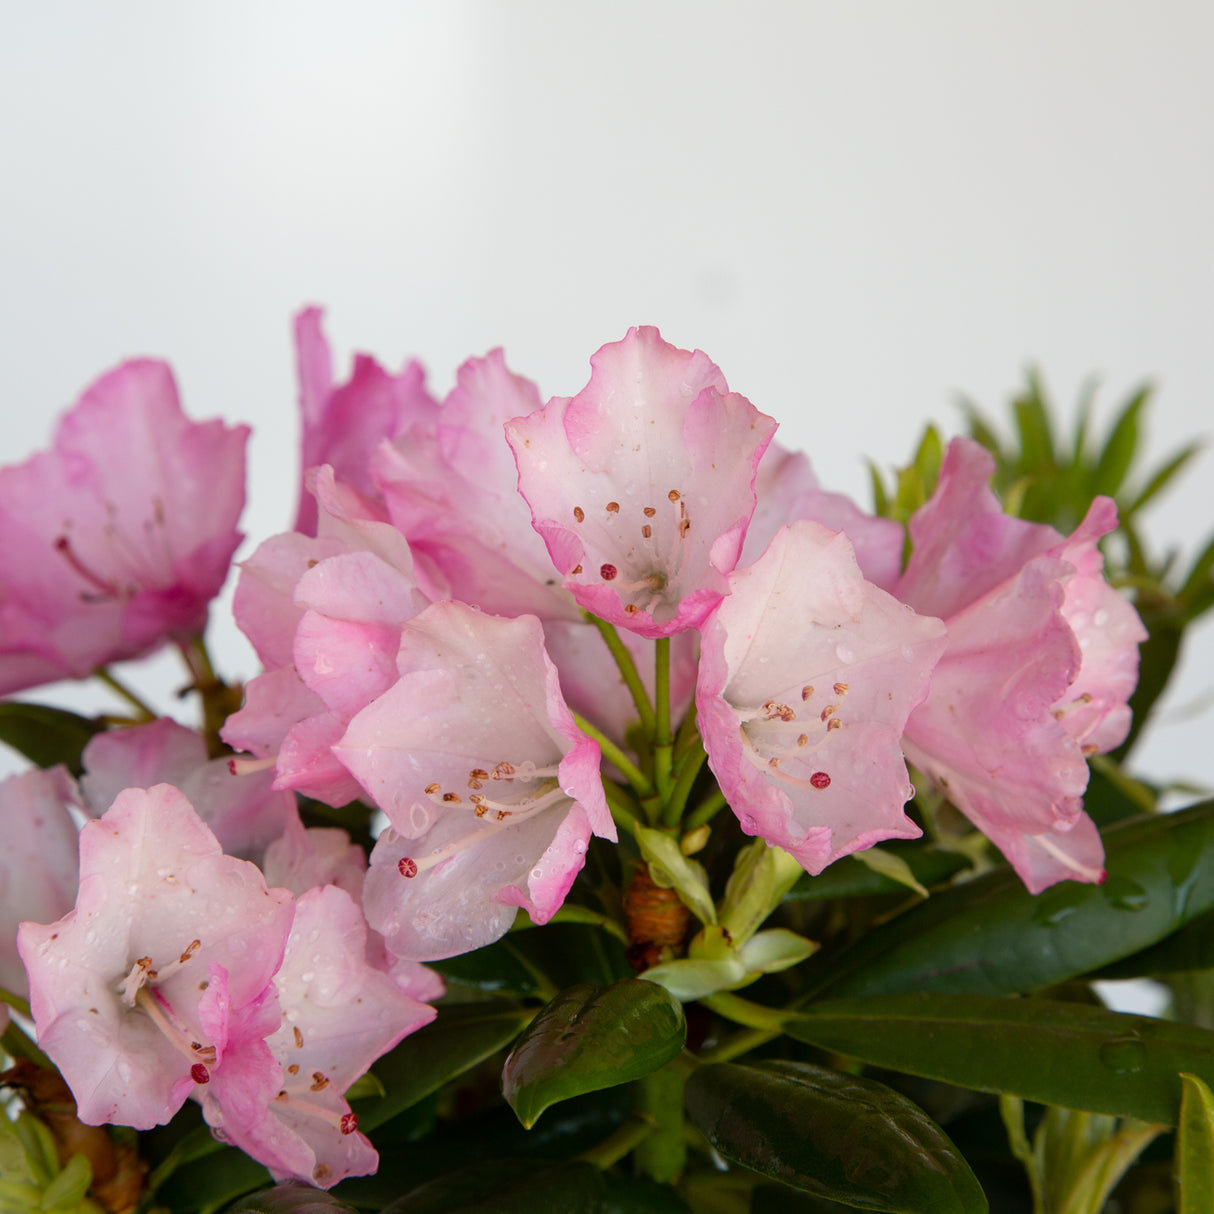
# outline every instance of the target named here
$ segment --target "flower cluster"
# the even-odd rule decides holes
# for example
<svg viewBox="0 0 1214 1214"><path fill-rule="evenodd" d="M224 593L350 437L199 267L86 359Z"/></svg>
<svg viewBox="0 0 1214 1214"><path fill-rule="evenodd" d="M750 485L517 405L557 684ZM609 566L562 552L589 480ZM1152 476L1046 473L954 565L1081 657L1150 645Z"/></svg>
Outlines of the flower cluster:
<svg viewBox="0 0 1214 1214"><path fill-rule="evenodd" d="M195 1098L212 1130L281 1174L328 1185L376 1166L343 1093L383 1053L431 1018L442 982L421 964L475 949L504 935L520 910L542 925L561 909L594 840L631 832L646 858L727 803L745 832L790 855L808 874L881 841L919 836L907 760L1000 849L1034 893L1062 879L1102 880L1101 840L1081 808L1089 756L1124 739L1142 629L1134 610L1105 583L1097 541L1116 524L1113 502L1099 498L1073 536L1006 515L988 486L993 462L975 442L954 440L932 495L904 528L820 487L806 458L774 443L775 422L730 388L708 356L671 347L653 328L638 328L593 355L591 379L577 395L547 402L495 352L464 364L447 399L435 400L415 363L395 377L361 356L348 383L335 385L317 310L297 321L305 474L294 531L266 539L240 566L233 611L264 666L210 739L165 719L102 732L84 749L78 783L61 770L12 778L0 790L16 838L4 905L28 921L3 925L0 981L28 998L40 1045L63 1072L85 1122L153 1127ZM197 636L238 541L244 431L185 420L166 367L132 362L96 383L62 425L54 452L0 472L0 690L9 692ZM386 818L368 860L343 831L303 827L299 797L337 808L358 800Z"/></svg>

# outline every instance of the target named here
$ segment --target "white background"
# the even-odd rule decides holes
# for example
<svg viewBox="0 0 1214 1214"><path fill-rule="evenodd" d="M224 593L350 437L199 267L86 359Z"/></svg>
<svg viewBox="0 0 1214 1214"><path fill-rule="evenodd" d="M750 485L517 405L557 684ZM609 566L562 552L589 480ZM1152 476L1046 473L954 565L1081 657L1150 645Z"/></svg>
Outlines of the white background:
<svg viewBox="0 0 1214 1214"><path fill-rule="evenodd" d="M863 458L904 462L925 420L958 428L957 391L1001 411L1032 361L1068 406L1087 373L1100 374L1104 418L1143 377L1158 383L1149 447L1154 458L1213 425L1214 4L1098 0L683 3L364 2L67 4L0 4L0 311L4 463L47 444L54 415L99 373L132 354L163 355L175 365L189 412L254 423L246 552L292 520L297 440L289 318L305 302L323 302L343 377L352 348L368 349L394 368L408 355L422 356L441 395L462 359L499 344L546 396L578 391L591 353L635 323L657 323L670 341L707 350L735 388L782 422L781 441L807 448L824 483L869 501ZM1138 763L1145 774L1214 781L1214 629L1206 626ZM1214 525L1210 456L1149 522L1155 541L1196 547ZM251 651L217 618L216 649L225 674L254 674ZM149 686L161 697L180 675L164 661Z"/></svg>

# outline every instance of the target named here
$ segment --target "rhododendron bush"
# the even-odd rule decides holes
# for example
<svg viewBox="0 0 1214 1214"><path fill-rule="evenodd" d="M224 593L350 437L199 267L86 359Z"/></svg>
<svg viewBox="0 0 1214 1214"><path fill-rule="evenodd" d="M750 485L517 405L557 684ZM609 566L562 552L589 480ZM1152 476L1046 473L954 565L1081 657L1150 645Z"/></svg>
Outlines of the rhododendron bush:
<svg viewBox="0 0 1214 1214"><path fill-rule="evenodd" d="M945 442L931 426L910 463L890 476L874 468L872 512L817 481L808 457L780 445L776 419L731 387L716 363L641 326L596 351L581 390L547 400L496 351L466 363L441 401L416 362L395 376L364 355L338 383L317 309L296 319L302 442L295 530L248 543L236 564L232 609L262 668L241 686L211 664L204 630L241 539L246 427L187 418L166 364L127 362L86 389L46 451L0 474L0 737L32 763L0 784L5 1112L0 1119L0 1211L436 1210L653 1211L1098 1211L1115 1188L1128 1204L1174 1166L1182 1210L1212 1209L1214 958L1214 801L1161 814L1158 787L1131 775L1124 760L1176 662L1184 629L1214 603L1214 546L1188 565L1152 559L1137 516L1193 451L1145 477L1130 477L1143 394L1132 397L1107 435L1060 438L1037 380L1016 402L1013 443L971 409L968 434ZM168 645L184 658L191 704L148 705L130 663ZM1150 975L1173 994L1169 1020L1109 1011L1091 981ZM106 682L113 709L92 719L37 701L41 684L89 676Z"/></svg>

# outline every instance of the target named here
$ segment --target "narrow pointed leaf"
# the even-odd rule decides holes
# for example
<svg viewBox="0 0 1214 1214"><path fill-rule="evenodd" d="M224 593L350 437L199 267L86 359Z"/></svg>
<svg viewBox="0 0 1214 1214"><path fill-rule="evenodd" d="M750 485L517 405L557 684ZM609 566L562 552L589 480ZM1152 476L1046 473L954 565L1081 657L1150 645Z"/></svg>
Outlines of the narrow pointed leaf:
<svg viewBox="0 0 1214 1214"><path fill-rule="evenodd" d="M1120 823L1105 832L1107 879L1103 885L1063 882L1036 896L1028 894L1012 870L1002 869L937 894L868 933L852 946L810 958L800 970L815 998L884 994L914 990L995 994L1027 993L1082 975L1151 946L1214 906L1214 800L1174 814L1142 817Z"/></svg>
<svg viewBox="0 0 1214 1214"><path fill-rule="evenodd" d="M1091 490L1093 495L1102 494L1114 496L1120 488L1134 457L1138 441L1138 421L1140 412L1152 393L1151 386L1143 385L1131 396L1116 421L1094 472Z"/></svg>
<svg viewBox="0 0 1214 1214"><path fill-rule="evenodd" d="M661 1067L681 1051L686 1038L686 1025L681 1004L658 985L634 978L605 987L585 983L564 990L539 1013L507 1059L503 1072L503 1094L524 1126L530 1128L548 1106L578 1095L638 1079Z"/></svg>
<svg viewBox="0 0 1214 1214"><path fill-rule="evenodd" d="M1204 447L1204 443L1198 439L1187 444L1156 471L1125 511L1127 515L1134 514L1157 495Z"/></svg>
<svg viewBox="0 0 1214 1214"><path fill-rule="evenodd" d="M728 1159L792 1187L859 1208L905 1214L982 1214L989 1208L980 1186L962 1157L940 1128L909 1100L879 1083L804 1063L770 1062L753 1067L724 1063L701 1065L688 1081L685 1098L688 1114L716 1150Z"/></svg>
<svg viewBox="0 0 1214 1214"><path fill-rule="evenodd" d="M1183 1086L1180 1123L1176 1149L1176 1168L1179 1205L1177 1214L1207 1214L1214 1206L1214 1095L1207 1083L1194 1075L1186 1073L1181 1075Z"/></svg>
<svg viewBox="0 0 1214 1214"><path fill-rule="evenodd" d="M872 999L829 1000L816 1005L810 1013L788 1019L784 1029L791 1037L880 1066L979 1090L1008 1094L1042 1103L1164 1124L1177 1124L1182 1089L1177 1073L1184 1068L1214 1082L1214 1032L1158 1019L1122 1014L1089 1005L1049 1000L913 993Z"/></svg>
<svg viewBox="0 0 1214 1214"><path fill-rule="evenodd" d="M518 1005L504 1002L484 1002L440 1007L436 1020L404 1040L390 1053L375 1064L374 1071L388 1094L382 1098L359 1101L352 1106L358 1115L360 1130L370 1131L415 1104L450 1080L472 1068L510 1043L528 1019L529 1013Z"/></svg>
<svg viewBox="0 0 1214 1214"><path fill-rule="evenodd" d="M103 723L65 710L44 705L19 702L0 703L0 741L13 748L40 767L46 768L62 762L76 777L83 771L80 757L84 747L93 736L105 728Z"/></svg>

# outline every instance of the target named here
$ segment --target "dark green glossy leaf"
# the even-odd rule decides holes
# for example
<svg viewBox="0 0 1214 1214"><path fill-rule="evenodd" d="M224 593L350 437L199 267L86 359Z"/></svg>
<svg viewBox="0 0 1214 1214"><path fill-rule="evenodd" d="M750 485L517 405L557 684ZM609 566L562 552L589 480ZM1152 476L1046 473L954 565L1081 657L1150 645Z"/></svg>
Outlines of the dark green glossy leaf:
<svg viewBox="0 0 1214 1214"><path fill-rule="evenodd" d="M686 1091L686 1110L714 1148L726 1158L795 1188L860 1208L906 1214L981 1214L987 1210L986 1198L968 1166L939 1127L913 1103L879 1083L803 1063L773 1062L751 1068L727 1063L701 1065L689 1080Z"/></svg>
<svg viewBox="0 0 1214 1214"><path fill-rule="evenodd" d="M803 875L786 897L786 901L807 901L824 899L893 894L906 896L906 886L862 863L852 855L836 861L817 876ZM969 859L957 853L945 851L931 844L883 844L887 850L905 860L913 875L922 885L930 887L946 880L969 865Z"/></svg>
<svg viewBox="0 0 1214 1214"><path fill-rule="evenodd" d="M530 1127L548 1106L571 1097L635 1080L660 1068L681 1051L687 1035L682 1006L657 984L630 978L607 987L585 984L569 987L549 1003L532 1022L508 1058L503 1071L503 1093L524 1126Z"/></svg>
<svg viewBox="0 0 1214 1214"><path fill-rule="evenodd" d="M671 1187L645 1178L628 1178L609 1175L606 1179L606 1190L602 1206L602 1214L691 1214L691 1209Z"/></svg>
<svg viewBox="0 0 1214 1214"><path fill-rule="evenodd" d="M600 1214L604 1187L602 1174L591 1165L579 1162L545 1165L532 1160L488 1160L431 1180L383 1209L382 1214Z"/></svg>
<svg viewBox="0 0 1214 1214"><path fill-rule="evenodd" d="M272 1178L265 1167L233 1147L226 1147L222 1150L178 1167L156 1193L156 1206L181 1214L207 1208L222 1208L235 1199L272 1184Z"/></svg>
<svg viewBox="0 0 1214 1214"><path fill-rule="evenodd" d="M1187 606L1191 600L1196 598L1204 586L1208 585L1212 571L1214 571L1214 536L1195 560L1177 597Z"/></svg>
<svg viewBox="0 0 1214 1214"><path fill-rule="evenodd" d="M511 1042L529 1018L529 1012L514 1003L494 1002L441 1006L434 1022L406 1038L391 1052L377 1062L373 1068L388 1094L384 1098L359 1101L352 1105L358 1116L360 1128L365 1132L377 1127L424 1098L449 1080L467 1071Z"/></svg>
<svg viewBox="0 0 1214 1214"><path fill-rule="evenodd" d="M1182 1074L1183 1092L1180 1122L1176 1148L1176 1168L1179 1203L1177 1214L1206 1214L1214 1208L1214 1095L1207 1084L1192 1074Z"/></svg>
<svg viewBox="0 0 1214 1214"><path fill-rule="evenodd" d="M1140 666L1139 681L1129 701L1132 716L1131 727L1126 739L1111 755L1119 762L1129 753L1148 721L1154 705L1165 689L1179 658L1184 628L1184 622L1174 617L1152 618L1151 612L1143 611L1143 621L1149 632L1148 639L1140 645Z"/></svg>
<svg viewBox="0 0 1214 1214"><path fill-rule="evenodd" d="M105 729L105 723L64 710L43 705L19 702L0 703L0 740L19 752L39 767L46 768L62 762L74 776L79 776L83 770L80 759L83 748L93 736Z"/></svg>
<svg viewBox="0 0 1214 1214"><path fill-rule="evenodd" d="M482 991L503 995L536 995L543 987L545 979L515 946L511 936L507 935L492 944L465 954L428 963L446 978Z"/></svg>
<svg viewBox="0 0 1214 1214"><path fill-rule="evenodd" d="M1137 818L1105 831L1107 879L1103 886L1063 882L1033 897L1009 868L944 891L867 933L851 947L811 958L800 970L813 996L834 998L920 990L1000 994L1031 992L1086 973L1152 945L1214 906L1214 800L1177 813Z"/></svg>
<svg viewBox="0 0 1214 1214"><path fill-rule="evenodd" d="M1158 1019L1114 1013L1099 1007L1050 1000L914 993L876 998L826 1001L785 1023L785 1031L794 1038L884 1067L979 1090L1010 1094L1042 1103L1175 1125L1180 1105L1180 1069L1214 1080L1214 1032Z"/></svg>
<svg viewBox="0 0 1214 1214"><path fill-rule="evenodd" d="M231 1208L235 1211L247 1211L253 1214L353 1214L353 1207L339 1200L329 1193L299 1182L286 1182L260 1193L255 1194Z"/></svg>
<svg viewBox="0 0 1214 1214"><path fill-rule="evenodd" d="M1214 968L1214 912L1207 912L1151 947L1102 968L1096 976L1103 979L1125 979L1197 972Z"/></svg>

